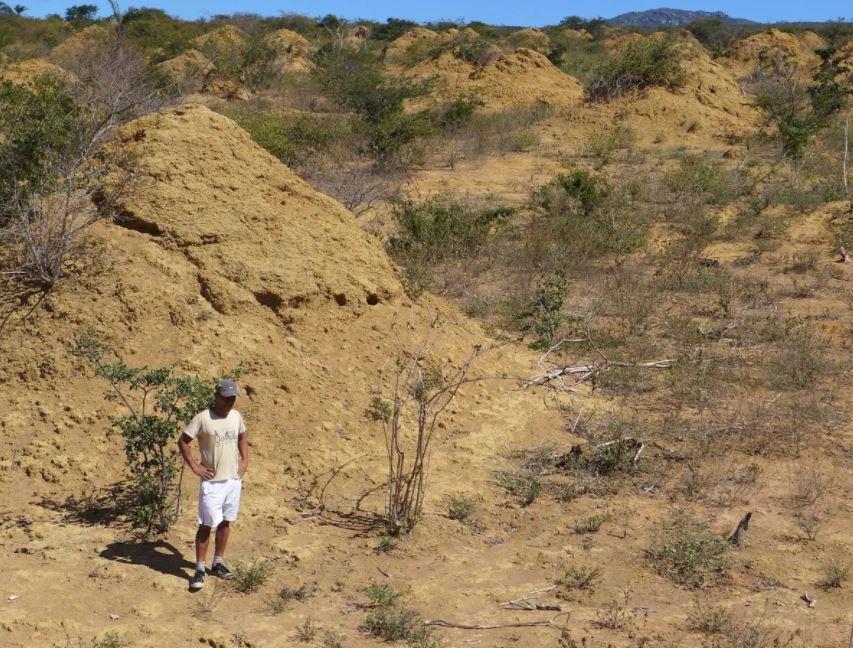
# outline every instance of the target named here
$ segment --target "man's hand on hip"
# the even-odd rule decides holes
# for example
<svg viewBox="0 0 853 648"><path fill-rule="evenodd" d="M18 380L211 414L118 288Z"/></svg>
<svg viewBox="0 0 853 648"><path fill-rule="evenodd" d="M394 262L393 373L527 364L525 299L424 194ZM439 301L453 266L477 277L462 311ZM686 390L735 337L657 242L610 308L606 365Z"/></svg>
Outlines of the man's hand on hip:
<svg viewBox="0 0 853 648"><path fill-rule="evenodd" d="M196 464L191 467L193 472L203 480L210 480L215 476L215 472L213 468L207 467L200 464Z"/></svg>

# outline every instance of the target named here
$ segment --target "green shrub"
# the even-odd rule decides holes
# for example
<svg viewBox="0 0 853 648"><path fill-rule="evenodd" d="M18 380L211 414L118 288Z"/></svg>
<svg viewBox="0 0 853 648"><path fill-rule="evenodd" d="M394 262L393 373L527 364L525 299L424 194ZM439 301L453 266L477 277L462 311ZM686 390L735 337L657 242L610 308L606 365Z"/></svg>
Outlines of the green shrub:
<svg viewBox="0 0 853 648"><path fill-rule="evenodd" d="M470 517L474 512L476 508L476 504L473 499L462 496L456 496L451 498L448 507L448 517L453 520L464 521Z"/></svg>
<svg viewBox="0 0 853 648"><path fill-rule="evenodd" d="M836 79L842 78L844 74L851 71L845 66L843 56L838 54L837 48L831 46L816 51L821 58L821 63L813 76L814 84L807 89L811 103L812 109L817 118L824 120L833 115L842 111L847 103L848 97L853 93L853 89L848 85L840 83Z"/></svg>
<svg viewBox="0 0 853 648"><path fill-rule="evenodd" d="M576 534L585 534L596 533L600 528L607 516L602 515L594 515L578 520L572 524L572 528Z"/></svg>
<svg viewBox="0 0 853 648"><path fill-rule="evenodd" d="M388 585L371 585L365 589L365 594L373 606L380 607L389 607L397 602L401 595Z"/></svg>
<svg viewBox="0 0 853 648"><path fill-rule="evenodd" d="M180 460L174 448L179 429L187 425L194 416L213 402L216 380L205 381L192 376L176 377L169 368L131 368L91 332L77 333L70 352L85 361L97 376L111 385L105 399L125 404L128 413L111 418L111 433L122 436L126 460L132 483L132 496L126 513L134 524L147 533L168 531L176 519L179 502L177 496ZM232 377L240 377L242 369L232 371Z"/></svg>
<svg viewBox="0 0 853 648"><path fill-rule="evenodd" d="M561 594L565 595L572 590L593 590L601 577L601 571L599 567L587 568L582 566L578 567L570 565L557 580L557 584Z"/></svg>
<svg viewBox="0 0 853 648"><path fill-rule="evenodd" d="M395 256L428 261L435 261L451 257L463 257L472 255L483 245L494 228L505 222L513 211L507 208L487 209L476 211L458 203L443 204L434 199L421 203L404 203L398 206L393 215L401 231L390 240L390 249Z"/></svg>
<svg viewBox="0 0 853 648"><path fill-rule="evenodd" d="M305 582L297 588L293 588L286 585L281 587L275 596L268 601L268 607L270 612L274 614L278 614L286 609L292 601L303 602L316 594L316 585L311 585Z"/></svg>
<svg viewBox="0 0 853 648"><path fill-rule="evenodd" d="M740 170L728 171L720 161L697 155L689 155L682 158L678 168L666 174L664 178L664 184L671 191L678 194L692 194L696 196L704 203L722 205L741 195L746 189L746 179Z"/></svg>
<svg viewBox="0 0 853 648"><path fill-rule="evenodd" d="M75 144L80 116L79 110L63 83L49 76L36 79L30 86L17 85L10 82L0 82L0 227L11 218L16 204L34 192L48 192L54 179L50 174L50 162L68 153Z"/></svg>
<svg viewBox="0 0 853 648"><path fill-rule="evenodd" d="M591 135L587 143L586 154L596 160L595 168L600 169L612 162L614 153L622 149L629 148L632 142L633 136L632 132L625 124L617 124L610 130Z"/></svg>
<svg viewBox="0 0 853 648"><path fill-rule="evenodd" d="M146 50L156 50L153 61L158 62L172 58L188 48L191 40L202 33L202 28L199 23L192 21L184 21L173 18L160 9L143 7L139 8L131 7L124 15L122 21L122 27L124 35L129 41Z"/></svg>
<svg viewBox="0 0 853 648"><path fill-rule="evenodd" d="M235 564L233 571L234 575L233 582L235 588L242 593L249 593L254 591L261 587L269 578L272 574L274 567L273 563L264 559L248 562L239 562Z"/></svg>
<svg viewBox="0 0 853 648"><path fill-rule="evenodd" d="M317 636L319 629L311 617L307 617L296 629L296 636L297 640L303 643L311 643Z"/></svg>
<svg viewBox="0 0 853 648"><path fill-rule="evenodd" d="M540 494L542 487L540 476L535 472L528 470L519 470L515 471L497 471L495 474L495 481L497 485L519 498L522 506L527 506L533 503Z"/></svg>
<svg viewBox="0 0 853 648"><path fill-rule="evenodd" d="M333 115L293 114L240 107L229 111L228 115L247 131L254 141L288 166L298 170L308 167L336 149L344 142L353 140L353 125L351 120Z"/></svg>
<svg viewBox="0 0 853 648"><path fill-rule="evenodd" d="M706 634L719 634L724 632L729 626L731 622L731 616L725 609L716 606L706 607L701 605L697 599L694 611L689 614L688 619L688 629L695 631L702 632Z"/></svg>
<svg viewBox="0 0 853 648"><path fill-rule="evenodd" d="M705 525L682 516L678 516L647 552L657 571L663 576L679 584L701 587L723 571L725 567L724 554L731 545L726 539L710 532Z"/></svg>
<svg viewBox="0 0 853 648"><path fill-rule="evenodd" d="M831 559L822 565L823 576L819 584L825 588L841 588L850 575L850 568L848 564L835 559Z"/></svg>
<svg viewBox="0 0 853 648"><path fill-rule="evenodd" d="M414 648L438 648L439 644L431 637L431 633L423 625L423 621L420 615L416 612L403 606L399 599L401 595L387 586L370 586L364 591L370 601L371 611L367 616L361 626L362 630L387 642L398 642L405 641Z"/></svg>
<svg viewBox="0 0 853 648"><path fill-rule="evenodd" d="M574 319L562 313L562 309L568 290L568 283L563 272L558 271L550 277L543 280L527 307L517 315L517 321L521 331L533 335L534 339L530 344L531 348L540 350L549 348L557 342L558 335L562 325Z"/></svg>
<svg viewBox="0 0 853 648"><path fill-rule="evenodd" d="M681 54L675 38L671 36L661 40L646 39L628 44L624 51L602 64L590 78L585 87L587 99L591 101L603 101L615 99L633 90L656 86L674 88L683 84L685 76L680 63Z"/></svg>
<svg viewBox="0 0 853 648"><path fill-rule="evenodd" d="M392 78L385 74L376 56L367 49L353 51L342 49L330 49L320 55L316 76L323 90L342 107L357 114L369 124L376 125L392 117L402 114L405 99L423 95L427 88L402 79Z"/></svg>
<svg viewBox="0 0 853 648"><path fill-rule="evenodd" d="M798 326L789 331L788 335L780 342L775 351L770 357L767 369L767 373L770 385L776 389L803 389L814 385L816 381L826 370L825 350L826 344L804 326Z"/></svg>
<svg viewBox="0 0 853 648"><path fill-rule="evenodd" d="M495 45L485 38L476 38L478 39L463 40L453 48L454 55L458 58L479 67L483 67L500 55L500 51Z"/></svg>
<svg viewBox="0 0 853 648"><path fill-rule="evenodd" d="M641 219L641 211L629 208L630 197L624 192L615 190L602 178L580 169L563 175L534 190L532 200L533 206L539 218L533 219L529 226L529 236L536 240L537 245L545 245L549 255L563 259L565 263L579 264L610 253L622 255L633 251L645 241L647 226Z"/></svg>

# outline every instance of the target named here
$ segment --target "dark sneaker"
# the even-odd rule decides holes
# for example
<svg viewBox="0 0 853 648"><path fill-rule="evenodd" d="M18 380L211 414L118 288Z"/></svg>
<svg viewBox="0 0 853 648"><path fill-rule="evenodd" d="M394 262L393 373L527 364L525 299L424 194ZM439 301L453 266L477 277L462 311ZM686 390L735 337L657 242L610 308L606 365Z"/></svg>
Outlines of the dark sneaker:
<svg viewBox="0 0 853 648"><path fill-rule="evenodd" d="M220 562L212 567L210 571L213 575L217 576L225 580L229 580L234 578L234 574L227 568L225 564Z"/></svg>
<svg viewBox="0 0 853 648"><path fill-rule="evenodd" d="M205 571L201 569L197 569L193 577L190 582L190 589L195 590L201 589L204 585L205 579Z"/></svg>

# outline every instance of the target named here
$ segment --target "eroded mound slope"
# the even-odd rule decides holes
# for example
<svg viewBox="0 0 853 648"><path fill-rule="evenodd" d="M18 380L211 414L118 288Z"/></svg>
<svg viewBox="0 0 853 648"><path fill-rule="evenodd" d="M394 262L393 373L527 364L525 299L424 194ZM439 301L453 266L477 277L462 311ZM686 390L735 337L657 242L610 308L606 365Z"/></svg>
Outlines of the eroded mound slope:
<svg viewBox="0 0 853 648"><path fill-rule="evenodd" d="M8 81L18 84L27 84L42 76L48 76L69 81L73 80L74 76L67 72L60 67L46 60L45 59L29 59L18 62L0 66L0 81Z"/></svg>
<svg viewBox="0 0 853 648"><path fill-rule="evenodd" d="M826 46L826 42L814 32L807 31L800 35L796 35L776 29L771 29L739 41L735 44L731 57L725 62L739 76L748 76L759 70L769 70L782 63L804 78L810 77L811 73L819 64L820 60L815 50Z"/></svg>
<svg viewBox="0 0 853 648"><path fill-rule="evenodd" d="M371 295L386 298L398 292L398 285L383 252L355 223L350 213L333 200L319 194L251 141L248 135L228 119L203 107L190 105L138 120L124 129L123 135L144 161L145 185L124 204L128 227L152 233L184 249L199 268L205 294L217 311L237 313L244 304L259 300L283 318L292 320L306 304L318 300L342 300L357 308Z"/></svg>
<svg viewBox="0 0 853 648"><path fill-rule="evenodd" d="M531 49L521 48L513 52L506 53L480 67L462 60L449 51L434 59L422 62L410 70L408 75L416 78L433 80L435 97L446 99L461 95L473 95L483 100L488 108L502 108L515 105L529 105L539 101L546 101L555 106L565 107L575 105L580 101L583 91L578 81L560 71L543 55Z"/></svg>

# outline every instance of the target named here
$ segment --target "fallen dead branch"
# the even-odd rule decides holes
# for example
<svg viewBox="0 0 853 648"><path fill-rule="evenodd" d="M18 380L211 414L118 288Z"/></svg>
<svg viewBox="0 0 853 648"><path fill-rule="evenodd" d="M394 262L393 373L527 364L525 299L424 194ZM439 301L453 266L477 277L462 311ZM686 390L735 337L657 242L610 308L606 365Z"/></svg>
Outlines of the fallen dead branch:
<svg viewBox="0 0 853 648"><path fill-rule="evenodd" d="M562 378L567 375L581 375L575 380L576 385L589 379L595 374L609 367L624 367L658 369L670 369L676 361L673 359L660 360L642 363L613 362L606 361L599 365L594 364L571 366L558 366L542 374L536 375L521 382L521 390L534 386L542 385ZM575 390L563 384L561 388L571 391Z"/></svg>
<svg viewBox="0 0 853 648"><path fill-rule="evenodd" d="M496 624L477 624L455 623L440 619L426 620L423 623L424 626L433 626L472 630L484 630L519 627L551 627L562 630L565 627L554 622L562 615L569 615L564 612L546 620L541 620L525 622L498 623Z"/></svg>
<svg viewBox="0 0 853 648"><path fill-rule="evenodd" d="M517 608L531 611L535 610L548 611L561 611L561 606L550 604L537 603L534 599L538 598L538 595L556 589L558 585L552 585L528 593L517 599L511 599L501 604L501 607L510 608Z"/></svg>

